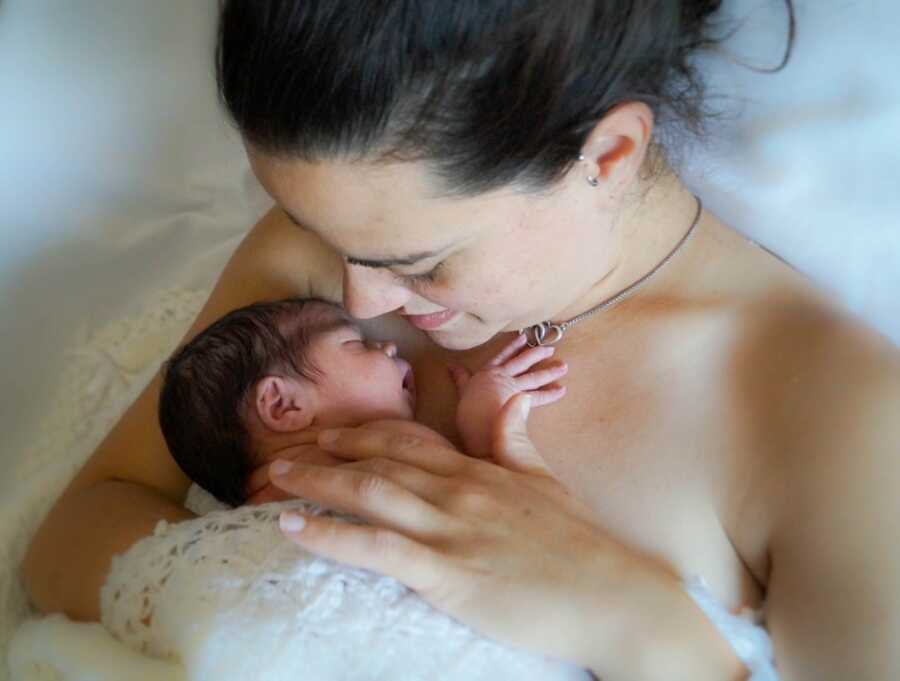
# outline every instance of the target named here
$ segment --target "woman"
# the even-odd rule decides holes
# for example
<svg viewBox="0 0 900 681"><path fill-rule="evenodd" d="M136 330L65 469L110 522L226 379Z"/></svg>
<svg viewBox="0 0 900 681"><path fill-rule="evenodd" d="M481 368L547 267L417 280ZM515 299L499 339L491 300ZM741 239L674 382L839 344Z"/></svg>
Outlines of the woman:
<svg viewBox="0 0 900 681"><path fill-rule="evenodd" d="M900 396L900 358L887 342L843 315L790 269L702 210L668 164L656 133L666 117L702 132L701 89L687 57L708 38L717 2L481 2L389 2L367 11L356 2L226 1L220 35L219 79L223 97L243 136L256 174L278 205L252 230L231 260L188 337L230 309L256 300L311 294L340 301L375 334L396 338L417 369L421 421L452 439L454 389L445 368L448 359L472 368L520 329L551 321L537 332L570 367L565 400L531 415L527 438L523 411L501 437L500 466L388 433L345 431L284 474L268 470L274 488L355 513L373 523L366 529L315 519L285 535L311 550L398 578L436 606L491 637L587 666L605 680L646 678L741 679L747 670L679 583L682 575L702 574L719 600L732 609L765 603L776 662L784 679L888 679L900 669L893 642L900 620L900 553L880 538L898 516L895 407ZM94 620L110 558L152 531L158 519L181 520L188 481L168 455L156 422L157 378L126 413L48 515L25 559L26 584L38 607Z"/></svg>

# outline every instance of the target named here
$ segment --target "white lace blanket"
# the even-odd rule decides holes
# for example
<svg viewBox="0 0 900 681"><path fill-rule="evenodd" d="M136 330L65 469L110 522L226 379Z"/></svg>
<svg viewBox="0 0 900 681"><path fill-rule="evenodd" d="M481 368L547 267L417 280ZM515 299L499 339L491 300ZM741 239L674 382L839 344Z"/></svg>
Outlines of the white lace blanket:
<svg viewBox="0 0 900 681"><path fill-rule="evenodd" d="M13 681L111 681L126 678L142 681L334 680L387 681L392 679L490 681L495 679L589 681L590 673L571 664L495 643L432 607L394 579L322 558L284 540L277 525L283 508L301 508L307 513L364 522L355 516L327 510L299 500L229 510L194 485L186 505L201 516L175 525L161 521L153 533L116 558L101 595L103 624L76 624L59 615L25 622L14 637L9 656ZM730 616L704 587L695 587L712 619L727 621L732 640L758 672L753 679L778 680L770 666L771 644L759 621L760 613L747 611L739 618Z"/></svg>
<svg viewBox="0 0 900 681"><path fill-rule="evenodd" d="M60 616L29 622L15 635L10 656L13 679L106 680L128 678L156 679L294 681L429 679L492 681L496 679L586 681L591 674L572 665L497 644L433 608L396 580L318 557L283 539L276 518L286 506L362 523L360 518L325 510L301 500L234 509L223 508L195 487L187 505L197 512L215 509L196 519L175 524L160 522L153 536L143 539L115 560L101 596L104 629L98 625L75 624Z"/></svg>
<svg viewBox="0 0 900 681"><path fill-rule="evenodd" d="M161 522L156 532L116 559L102 594L103 620L109 631L132 648L157 657L181 660L190 680L258 679L262 681L289 679L337 680L452 679L471 681L505 678L544 680L585 680L590 674L572 665L497 644L435 609L396 580L318 557L283 539L276 520L282 507L302 507L306 512L342 517L357 523L361 519L322 509L308 502L294 501L228 510L216 510L198 519L171 525Z"/></svg>

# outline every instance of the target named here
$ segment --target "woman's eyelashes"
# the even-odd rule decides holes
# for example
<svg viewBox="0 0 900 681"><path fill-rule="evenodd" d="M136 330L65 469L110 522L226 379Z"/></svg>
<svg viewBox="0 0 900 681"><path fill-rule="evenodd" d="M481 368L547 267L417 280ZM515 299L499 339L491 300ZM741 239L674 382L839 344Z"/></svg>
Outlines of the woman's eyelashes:
<svg viewBox="0 0 900 681"><path fill-rule="evenodd" d="M418 284L422 284L435 283L438 275L443 266L443 262L440 262L427 272L414 274L398 274L398 276L408 283L415 285Z"/></svg>
<svg viewBox="0 0 900 681"><path fill-rule="evenodd" d="M341 345L345 346L351 349L366 349L366 340L360 333L352 332L344 336L340 341Z"/></svg>

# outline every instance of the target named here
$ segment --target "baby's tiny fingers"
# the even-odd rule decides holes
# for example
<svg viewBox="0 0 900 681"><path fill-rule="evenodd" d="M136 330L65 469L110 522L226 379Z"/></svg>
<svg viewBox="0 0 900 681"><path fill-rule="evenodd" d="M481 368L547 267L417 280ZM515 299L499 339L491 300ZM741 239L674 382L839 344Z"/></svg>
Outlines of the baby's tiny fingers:
<svg viewBox="0 0 900 681"><path fill-rule="evenodd" d="M563 386L551 385L538 390L528 391L528 394L531 398L531 407L545 406L557 401L565 395L567 389Z"/></svg>
<svg viewBox="0 0 900 681"><path fill-rule="evenodd" d="M501 367L505 373L510 376L517 376L526 371L539 362L553 355L556 349L551 346L538 346L524 351L514 357L508 361Z"/></svg>
<svg viewBox="0 0 900 681"><path fill-rule="evenodd" d="M462 392L469 380L471 376L470 372L464 367L454 364L450 364L448 367L449 372L457 388L458 392Z"/></svg>
<svg viewBox="0 0 900 681"><path fill-rule="evenodd" d="M528 339L525 334L517 334L501 351L486 364L487 367L498 367L511 357L517 353L520 349L526 345Z"/></svg>
<svg viewBox="0 0 900 681"><path fill-rule="evenodd" d="M566 374L568 370L568 366L564 363L560 363L545 369L537 370L528 372L517 377L514 381L516 388L520 391L528 391L545 386Z"/></svg>

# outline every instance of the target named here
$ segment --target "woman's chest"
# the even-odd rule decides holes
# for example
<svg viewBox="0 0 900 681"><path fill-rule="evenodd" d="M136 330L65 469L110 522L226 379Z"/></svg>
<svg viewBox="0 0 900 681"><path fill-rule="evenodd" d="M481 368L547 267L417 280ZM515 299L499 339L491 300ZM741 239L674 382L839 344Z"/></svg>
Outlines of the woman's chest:
<svg viewBox="0 0 900 681"><path fill-rule="evenodd" d="M528 431L550 467L565 486L595 512L599 525L625 544L655 557L682 575L703 574L718 597L729 606L759 606L763 593L753 573L764 574L762 547L749 544L741 551L734 538L746 535L743 527L730 527L746 500L730 491L746 447L734 428L727 401L716 399L717 387L710 384L704 368L657 373L652 381L633 381L634 373L612 371L583 360L576 353L563 358L570 364L566 397L558 403L532 410ZM442 357L433 357L416 365L421 404L417 419L454 440L456 394ZM475 369L481 357L470 358ZM755 565L745 565L742 553ZM609 366L623 366L622 362L611 362Z"/></svg>

